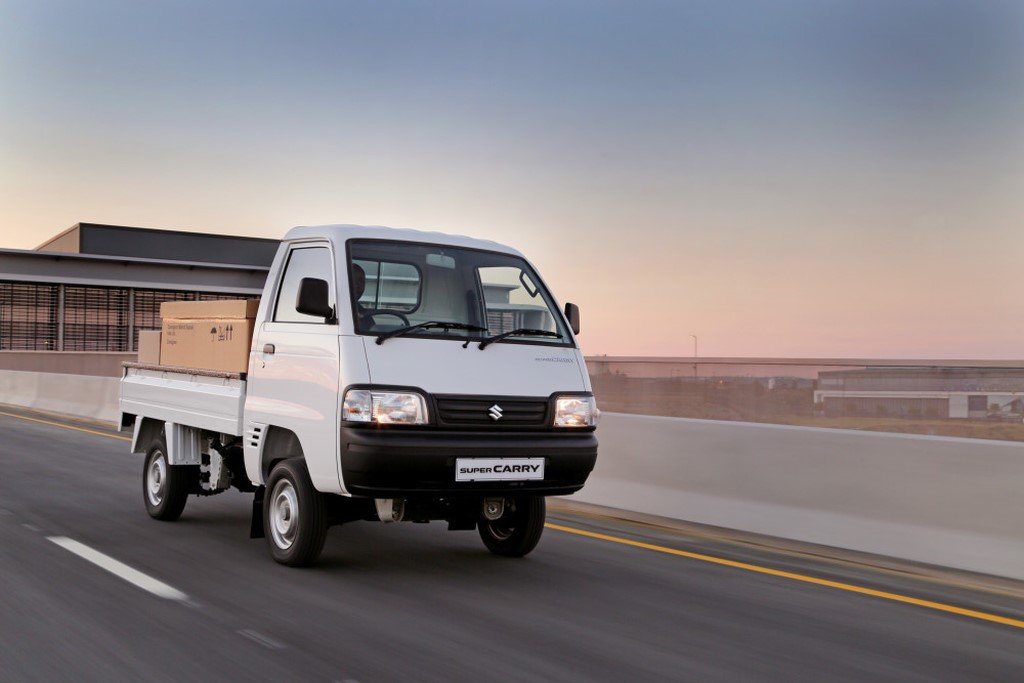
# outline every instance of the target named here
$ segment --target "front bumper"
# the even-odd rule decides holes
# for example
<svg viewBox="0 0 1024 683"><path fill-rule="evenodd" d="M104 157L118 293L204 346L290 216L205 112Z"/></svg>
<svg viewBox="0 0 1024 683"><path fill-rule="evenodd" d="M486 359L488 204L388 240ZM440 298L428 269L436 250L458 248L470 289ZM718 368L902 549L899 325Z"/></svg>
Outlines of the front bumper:
<svg viewBox="0 0 1024 683"><path fill-rule="evenodd" d="M550 431L536 432L494 432L384 429L369 427L342 427L340 455L345 487L354 495L377 497L442 496L500 494L567 495L581 489L594 466L597 454L597 440L593 431L562 433ZM534 481L455 482L455 459L467 457L545 457L545 479Z"/></svg>

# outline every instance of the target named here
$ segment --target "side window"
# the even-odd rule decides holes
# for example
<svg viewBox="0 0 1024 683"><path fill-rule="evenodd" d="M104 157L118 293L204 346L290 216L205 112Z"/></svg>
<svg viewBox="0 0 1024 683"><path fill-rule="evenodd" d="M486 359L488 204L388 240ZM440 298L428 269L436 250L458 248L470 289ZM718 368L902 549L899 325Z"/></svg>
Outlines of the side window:
<svg viewBox="0 0 1024 683"><path fill-rule="evenodd" d="M411 312L417 309L420 303L420 288L421 282L419 270L411 264L361 259L353 259L353 263L362 269L365 275L365 288L358 300L359 306L365 310L392 310L402 312Z"/></svg>
<svg viewBox="0 0 1024 683"><path fill-rule="evenodd" d="M273 321L278 322L325 323L322 318L299 313L295 307L300 282L304 278L315 278L325 280L329 283L333 299L334 285L334 274L329 249L325 247L303 247L291 250L286 264L275 307Z"/></svg>
<svg viewBox="0 0 1024 683"><path fill-rule="evenodd" d="M479 279L483 292L489 334L498 334L521 328L541 329L554 332L558 330L547 305L527 272L516 267L504 266L478 268Z"/></svg>

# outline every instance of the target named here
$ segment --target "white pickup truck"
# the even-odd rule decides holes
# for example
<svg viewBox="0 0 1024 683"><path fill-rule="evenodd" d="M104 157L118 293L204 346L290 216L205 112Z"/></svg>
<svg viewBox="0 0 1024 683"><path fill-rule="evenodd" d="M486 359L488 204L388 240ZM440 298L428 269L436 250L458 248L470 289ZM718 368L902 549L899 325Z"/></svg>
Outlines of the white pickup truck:
<svg viewBox="0 0 1024 683"><path fill-rule="evenodd" d="M570 494L582 488L595 463L597 410L583 357L577 345L579 309L571 303L560 308L532 265L516 250L493 242L429 232L340 225L295 228L286 235L275 257L258 307L247 373L225 373L155 365L125 364L121 387L122 429L133 431L132 452L144 454L143 497L148 514L161 521L178 519L189 495L212 495L232 487L254 494L251 536L266 537L272 558L291 567L311 564L321 554L328 526L353 521L447 521L450 530L477 530L487 548L498 555L524 556L537 545L545 525L545 496Z"/></svg>

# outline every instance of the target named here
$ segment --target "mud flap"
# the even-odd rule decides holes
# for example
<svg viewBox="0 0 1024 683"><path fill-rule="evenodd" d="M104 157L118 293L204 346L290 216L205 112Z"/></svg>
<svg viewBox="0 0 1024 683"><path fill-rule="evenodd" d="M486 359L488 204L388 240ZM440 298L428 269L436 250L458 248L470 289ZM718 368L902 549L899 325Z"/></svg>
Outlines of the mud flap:
<svg viewBox="0 0 1024 683"><path fill-rule="evenodd" d="M262 510L265 487L261 486L255 490L252 507L252 516L250 534L250 539L265 538L265 533Z"/></svg>

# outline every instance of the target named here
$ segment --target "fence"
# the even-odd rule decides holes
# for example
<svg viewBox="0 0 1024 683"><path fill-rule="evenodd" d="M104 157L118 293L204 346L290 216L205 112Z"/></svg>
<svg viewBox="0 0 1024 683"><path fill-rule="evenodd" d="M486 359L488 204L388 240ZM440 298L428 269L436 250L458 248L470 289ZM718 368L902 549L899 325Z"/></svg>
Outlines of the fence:
<svg viewBox="0 0 1024 683"><path fill-rule="evenodd" d="M104 352L131 352L137 349L138 331L145 329L158 329L160 325L159 305L165 301L232 299L241 295L152 289L84 286L75 285L0 281L0 350Z"/></svg>

